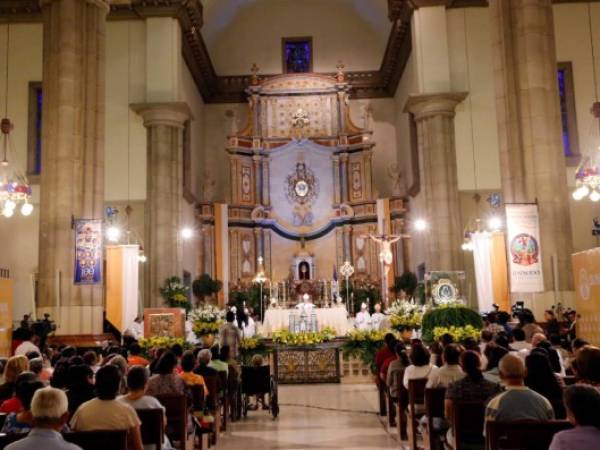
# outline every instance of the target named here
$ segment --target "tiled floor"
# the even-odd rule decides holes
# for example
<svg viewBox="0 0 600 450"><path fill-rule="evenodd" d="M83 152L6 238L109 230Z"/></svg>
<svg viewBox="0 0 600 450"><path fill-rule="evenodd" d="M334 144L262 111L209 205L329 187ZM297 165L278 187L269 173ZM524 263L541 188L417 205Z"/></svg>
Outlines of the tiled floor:
<svg viewBox="0 0 600 450"><path fill-rule="evenodd" d="M383 419L376 414L376 391L373 385L335 385L313 385L279 386L281 411L278 420L273 420L265 411L251 411L246 419L236 423L220 439L217 449L230 450L291 450L316 449L377 450L402 448L395 435L386 431Z"/></svg>

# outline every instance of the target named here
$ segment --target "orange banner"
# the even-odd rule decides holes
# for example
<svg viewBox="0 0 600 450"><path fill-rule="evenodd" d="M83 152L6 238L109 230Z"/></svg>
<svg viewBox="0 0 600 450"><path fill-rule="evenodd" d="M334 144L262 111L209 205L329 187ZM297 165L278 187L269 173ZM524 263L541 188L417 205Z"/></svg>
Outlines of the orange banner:
<svg viewBox="0 0 600 450"><path fill-rule="evenodd" d="M577 312L580 316L577 321L577 336L595 345L600 345L600 327L597 326L600 321L600 247L577 253L572 255L574 282L576 298L576 308Z"/></svg>
<svg viewBox="0 0 600 450"><path fill-rule="evenodd" d="M13 306L13 280L0 278L0 356L7 357L11 355L12 328Z"/></svg>

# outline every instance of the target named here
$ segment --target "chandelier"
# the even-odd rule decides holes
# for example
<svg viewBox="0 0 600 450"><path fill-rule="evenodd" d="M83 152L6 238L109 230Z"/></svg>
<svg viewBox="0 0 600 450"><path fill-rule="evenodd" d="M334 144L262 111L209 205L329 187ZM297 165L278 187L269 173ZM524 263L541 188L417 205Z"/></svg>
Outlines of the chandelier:
<svg viewBox="0 0 600 450"><path fill-rule="evenodd" d="M3 160L0 163L0 207L1 213L4 217L9 218L13 216L16 208L20 205L20 211L23 216L29 216L33 211L33 205L30 203L32 190L24 173L18 168L16 164L9 162L8 158L11 149L10 144L10 132L12 129L12 124L9 119L5 118L0 122Z"/></svg>
<svg viewBox="0 0 600 450"><path fill-rule="evenodd" d="M590 157L586 157L582 162L578 168L575 175L576 187L575 191L572 194L573 198L578 201L587 197L594 202L600 201L600 166L596 163L594 163Z"/></svg>

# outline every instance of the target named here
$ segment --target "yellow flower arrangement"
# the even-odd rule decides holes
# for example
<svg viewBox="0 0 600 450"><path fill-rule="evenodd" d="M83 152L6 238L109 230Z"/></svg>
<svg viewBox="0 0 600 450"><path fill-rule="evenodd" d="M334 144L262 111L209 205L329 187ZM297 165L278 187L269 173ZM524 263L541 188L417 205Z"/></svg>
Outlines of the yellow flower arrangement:
<svg viewBox="0 0 600 450"><path fill-rule="evenodd" d="M209 322L205 322L197 321L193 323L192 330L197 336L203 336L211 334L215 334L218 333L219 329L224 322L223 321Z"/></svg>
<svg viewBox="0 0 600 450"><path fill-rule="evenodd" d="M178 344L185 348L189 346L185 339L176 337L164 336L153 336L155 337L143 338L138 341L138 342L144 353L147 354L153 348L169 348L174 345Z"/></svg>
<svg viewBox="0 0 600 450"><path fill-rule="evenodd" d="M446 334L450 334L454 338L455 342L460 342L468 338L478 339L480 335L480 330L472 325L466 325L464 326L436 327L433 330L433 336L435 341L439 340L442 335Z"/></svg>
<svg viewBox="0 0 600 450"><path fill-rule="evenodd" d="M329 327L327 327L318 332L310 332L292 333L285 329L280 330L273 333L272 338L273 342L278 344L290 346L313 346L325 342L333 340L336 336L335 330Z"/></svg>

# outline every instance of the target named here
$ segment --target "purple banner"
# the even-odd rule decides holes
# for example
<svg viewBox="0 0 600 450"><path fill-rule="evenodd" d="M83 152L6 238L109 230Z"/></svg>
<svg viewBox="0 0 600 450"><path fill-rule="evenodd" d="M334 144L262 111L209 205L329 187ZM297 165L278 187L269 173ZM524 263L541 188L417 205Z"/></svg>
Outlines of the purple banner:
<svg viewBox="0 0 600 450"><path fill-rule="evenodd" d="M102 227L102 220L79 219L75 221L75 265L74 284L98 284L102 282L102 246L103 242Z"/></svg>

